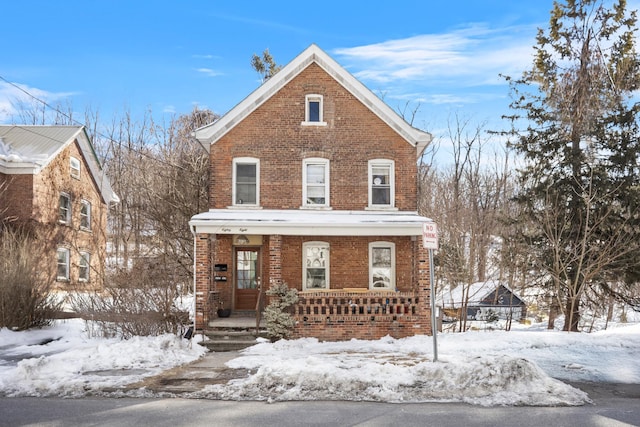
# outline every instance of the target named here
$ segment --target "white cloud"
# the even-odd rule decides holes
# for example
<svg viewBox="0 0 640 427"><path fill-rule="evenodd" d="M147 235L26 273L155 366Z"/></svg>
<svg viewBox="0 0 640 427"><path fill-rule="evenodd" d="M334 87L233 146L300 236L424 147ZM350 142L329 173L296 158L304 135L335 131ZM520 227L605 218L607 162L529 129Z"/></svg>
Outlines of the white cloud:
<svg viewBox="0 0 640 427"><path fill-rule="evenodd" d="M519 74L531 64L535 32L535 26L525 26L491 29L484 25L476 24L444 34L426 34L369 45L337 49L333 53L343 58L357 69L354 73L357 78L368 81L383 83L398 81L430 80L432 84L438 81L455 81L456 85L465 87L500 83L499 74Z"/></svg>
<svg viewBox="0 0 640 427"><path fill-rule="evenodd" d="M55 102L68 98L76 94L72 92L51 92L37 88L18 83L14 83L0 82L0 123L6 123L18 115L22 106L28 108L31 106L36 109L46 108L41 101L45 102L50 105Z"/></svg>
<svg viewBox="0 0 640 427"><path fill-rule="evenodd" d="M221 73L209 68L197 68L196 71L205 75L205 76L212 77L213 77L221 75L223 74Z"/></svg>

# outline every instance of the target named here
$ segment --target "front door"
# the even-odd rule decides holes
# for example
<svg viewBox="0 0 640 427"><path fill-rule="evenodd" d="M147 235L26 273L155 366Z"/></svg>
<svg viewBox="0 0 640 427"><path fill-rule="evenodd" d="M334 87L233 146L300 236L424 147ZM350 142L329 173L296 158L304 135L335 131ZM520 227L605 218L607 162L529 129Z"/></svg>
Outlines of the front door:
<svg viewBox="0 0 640 427"><path fill-rule="evenodd" d="M260 248L235 248L235 310L255 310L259 295L260 265Z"/></svg>

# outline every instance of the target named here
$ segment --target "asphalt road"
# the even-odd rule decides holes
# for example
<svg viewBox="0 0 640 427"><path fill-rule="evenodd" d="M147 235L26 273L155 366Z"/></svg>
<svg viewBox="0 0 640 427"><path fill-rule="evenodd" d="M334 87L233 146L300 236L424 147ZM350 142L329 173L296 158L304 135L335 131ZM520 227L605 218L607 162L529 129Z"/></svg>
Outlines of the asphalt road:
<svg viewBox="0 0 640 427"><path fill-rule="evenodd" d="M640 426L640 386L587 384L595 404L578 407L481 407L462 404L431 403L427 404L394 404L363 402L282 402L274 403L201 400L177 398L150 399L132 398L93 398L71 399L49 398L0 398L0 426L134 426L138 427L217 426L249 426L253 427L272 426L385 426L480 426L489 427L504 426L535 427L544 426L587 427Z"/></svg>

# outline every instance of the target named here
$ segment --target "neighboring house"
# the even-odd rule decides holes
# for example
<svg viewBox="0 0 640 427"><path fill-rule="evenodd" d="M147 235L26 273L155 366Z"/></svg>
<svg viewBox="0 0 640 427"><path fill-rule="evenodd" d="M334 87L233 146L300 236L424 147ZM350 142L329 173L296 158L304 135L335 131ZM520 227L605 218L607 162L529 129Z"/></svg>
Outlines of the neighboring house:
<svg viewBox="0 0 640 427"><path fill-rule="evenodd" d="M446 318L458 320L466 312L466 320L471 321L476 320L480 321L503 320L509 319L519 321L526 317L526 304L517 294L504 284L494 281L479 282L466 286L460 285L443 295L442 307Z"/></svg>
<svg viewBox="0 0 640 427"><path fill-rule="evenodd" d="M66 290L96 288L101 288L105 262L106 222L108 204L118 201L101 166L85 128L81 126L0 125L0 219L17 224L26 225L37 230L43 245L39 248L42 252L39 271L45 278L54 282L57 288Z"/></svg>
<svg viewBox="0 0 640 427"><path fill-rule="evenodd" d="M397 337L431 333L429 301L428 253L422 246L422 224L431 220L417 214L418 160L432 136L411 126L316 45L312 45L216 122L196 130L195 136L210 153L210 210L194 216L190 222L195 241L196 329L206 328L220 306L253 315L267 288L283 282L299 291L300 301L294 308L296 323L294 337L311 336L328 340L357 338L376 339L386 335Z"/></svg>

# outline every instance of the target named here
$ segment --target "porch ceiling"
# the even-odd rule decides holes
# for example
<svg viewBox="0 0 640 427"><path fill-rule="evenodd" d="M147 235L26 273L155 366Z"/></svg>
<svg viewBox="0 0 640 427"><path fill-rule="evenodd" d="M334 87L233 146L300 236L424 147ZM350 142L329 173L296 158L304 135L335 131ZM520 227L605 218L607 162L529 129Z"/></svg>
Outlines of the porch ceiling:
<svg viewBox="0 0 640 427"><path fill-rule="evenodd" d="M420 236L422 232L422 224L433 222L430 218L419 215L415 212L399 211L319 211L295 210L239 209L215 209L193 216L189 224L194 233L217 234L285 235L330 236Z"/></svg>

